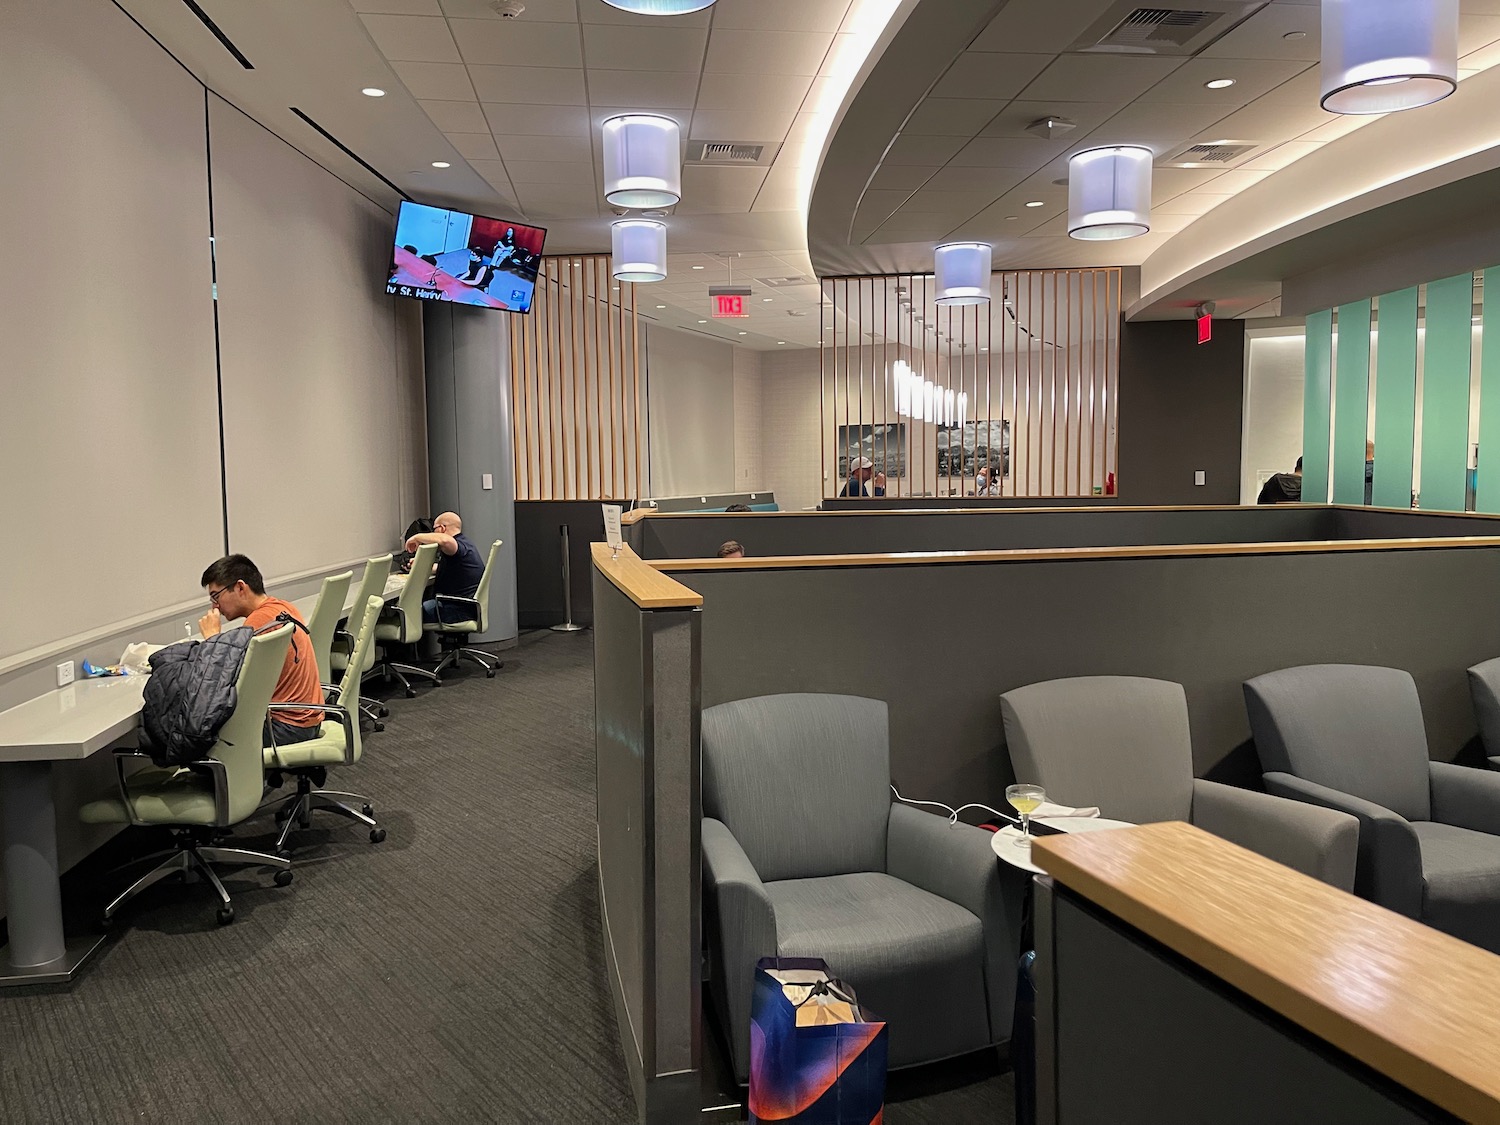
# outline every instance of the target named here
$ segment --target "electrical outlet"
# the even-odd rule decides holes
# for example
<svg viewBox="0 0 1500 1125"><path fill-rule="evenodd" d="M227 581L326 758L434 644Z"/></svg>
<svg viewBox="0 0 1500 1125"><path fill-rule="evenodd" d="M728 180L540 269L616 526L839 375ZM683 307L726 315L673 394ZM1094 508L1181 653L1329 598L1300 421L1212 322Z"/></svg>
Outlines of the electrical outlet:
<svg viewBox="0 0 1500 1125"><path fill-rule="evenodd" d="M487 490L491 490L493 487L493 475L489 473L482 474L482 489Z"/></svg>
<svg viewBox="0 0 1500 1125"><path fill-rule="evenodd" d="M60 688L73 683L75 679L75 665L73 661L67 661L56 665L56 684Z"/></svg>
<svg viewBox="0 0 1500 1125"><path fill-rule="evenodd" d="M1206 484L1206 472L1203 470L1196 470L1194 474L1194 484L1197 486L1202 486Z"/></svg>

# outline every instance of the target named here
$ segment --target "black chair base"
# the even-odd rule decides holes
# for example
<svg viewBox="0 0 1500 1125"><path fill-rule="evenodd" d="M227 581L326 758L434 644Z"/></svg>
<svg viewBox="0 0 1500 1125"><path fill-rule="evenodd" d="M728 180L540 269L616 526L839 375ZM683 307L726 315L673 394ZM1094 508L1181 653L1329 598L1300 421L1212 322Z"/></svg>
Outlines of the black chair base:
<svg viewBox="0 0 1500 1125"><path fill-rule="evenodd" d="M221 901L216 917L220 924L227 924L235 918L230 896L212 865L216 863L229 866L262 866L276 869L275 884L285 887L293 881L290 860L284 857L238 848L219 846L211 842L225 834L223 829L212 827L189 827L174 830L173 847L134 861L133 866L156 859L161 860L111 900L103 912L103 925L108 926L123 905L154 884L175 874L182 874L185 881L195 874L209 884Z"/></svg>
<svg viewBox="0 0 1500 1125"><path fill-rule="evenodd" d="M296 777L298 791L272 803L277 806L276 819L281 826L276 845L278 855L289 859L291 854L288 841L293 830L311 828L311 813L319 810L331 812L367 826L371 843L383 842L387 833L375 820L370 799L361 795L314 788L326 774L323 766L307 770L281 770Z"/></svg>

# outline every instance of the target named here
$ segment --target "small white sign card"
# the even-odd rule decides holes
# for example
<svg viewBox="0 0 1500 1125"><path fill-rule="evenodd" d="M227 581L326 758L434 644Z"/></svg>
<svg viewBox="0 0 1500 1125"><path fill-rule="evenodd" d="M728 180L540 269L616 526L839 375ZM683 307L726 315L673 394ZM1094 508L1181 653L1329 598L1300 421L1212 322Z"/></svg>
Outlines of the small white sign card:
<svg viewBox="0 0 1500 1125"><path fill-rule="evenodd" d="M621 529L622 506L603 503L602 507L607 543L616 558L624 545Z"/></svg>

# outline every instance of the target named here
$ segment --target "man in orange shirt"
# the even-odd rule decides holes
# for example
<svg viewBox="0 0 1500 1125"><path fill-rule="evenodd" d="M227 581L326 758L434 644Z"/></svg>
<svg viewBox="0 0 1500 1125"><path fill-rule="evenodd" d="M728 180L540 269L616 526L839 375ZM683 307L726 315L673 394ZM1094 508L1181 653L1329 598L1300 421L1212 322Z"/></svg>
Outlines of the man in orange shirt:
<svg viewBox="0 0 1500 1125"><path fill-rule="evenodd" d="M200 582L208 594L212 609L198 621L204 638L219 633L224 621L243 618L245 624L258 631L272 625L283 612L303 627L294 629L284 663L271 698L272 703L323 703L321 681L304 622L294 605L266 594L262 574L246 555L232 554L218 560L205 570ZM267 719L264 729L265 744L285 745L310 740L319 736L323 712L309 710L279 711Z"/></svg>

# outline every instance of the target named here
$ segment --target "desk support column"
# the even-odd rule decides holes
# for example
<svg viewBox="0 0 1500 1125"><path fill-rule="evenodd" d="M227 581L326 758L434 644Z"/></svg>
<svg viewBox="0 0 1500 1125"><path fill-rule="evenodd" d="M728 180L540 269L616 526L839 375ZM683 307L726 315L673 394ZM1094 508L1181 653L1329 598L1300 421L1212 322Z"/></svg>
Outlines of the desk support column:
<svg viewBox="0 0 1500 1125"><path fill-rule="evenodd" d="M61 912L55 814L51 782L51 763L44 760L0 763L0 797L4 818L4 864L9 940L9 970L35 969L64 957L66 951Z"/></svg>

